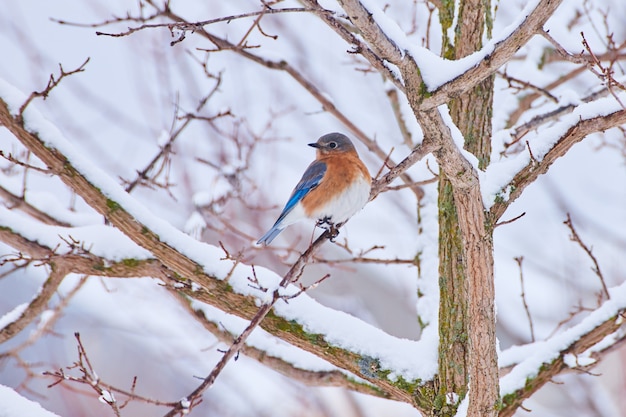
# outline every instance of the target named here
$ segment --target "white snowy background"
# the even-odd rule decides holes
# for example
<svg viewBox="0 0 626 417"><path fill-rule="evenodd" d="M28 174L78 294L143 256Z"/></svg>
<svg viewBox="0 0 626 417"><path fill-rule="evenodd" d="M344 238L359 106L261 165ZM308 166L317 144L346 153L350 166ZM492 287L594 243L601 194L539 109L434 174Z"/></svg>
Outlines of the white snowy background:
<svg viewBox="0 0 626 417"><path fill-rule="evenodd" d="M306 249L313 225L304 223L290 227L266 250L252 244L269 227L315 152L305 145L330 131L350 132L285 73L256 65L231 52L203 53L214 45L190 32L186 40L172 47L168 29L145 30L123 38L96 36L94 28L61 25L53 19L93 24L137 9L130 1L2 1L0 16L0 95L17 106L30 91L42 89L51 73L76 68L90 57L84 72L65 79L46 100L36 99L29 120L47 141L68 152L103 190L117 196L123 179L130 180L156 155L172 129L177 108L191 113L216 84L205 76L201 61L213 75L221 73L221 85L200 113L208 117L229 110L234 116L219 118L213 127L193 121L176 141L169 173L170 191L140 187L120 199L165 239L206 266L207 271L222 271L220 239L232 254L242 251L246 265L255 264L268 282L283 274L297 251ZM503 220L527 213L519 221L497 228L494 236L500 364L549 359L559 345L538 343L524 349L508 349L532 341L521 296L520 273L514 258L523 256L524 289L537 341L545 340L579 305L594 308L601 288L588 257L570 239L564 221L569 212L580 235L592 248L614 298L595 317L575 316L581 330L626 304L624 257L626 250L626 168L623 131L614 130L587 138L559 160L510 207ZM51 332L19 353L36 375L27 375L13 356L0 360L0 416L111 415L110 408L88 395L51 384L41 373L70 365L77 359L74 332L78 332L101 379L128 389L136 375L138 394L173 402L191 391L219 360L221 344L153 279L91 279L72 298ZM306 295L278 308L280 315L294 317L343 346L368 350L408 377L431 377L436 367L436 329L421 330L416 316L429 323L436 319L437 260L436 185L426 185L418 224L417 199L408 189L381 194L349 222L338 239L356 253L380 245L367 256L389 259L410 259L422 252L421 279L414 267L401 264L317 264L306 269L305 282L312 282L329 272L332 276ZM265 16L261 26L274 40L254 31L247 42L262 46L249 51L270 60L286 60L319 88L347 117L398 161L411 150L404 144L379 74L361 71L365 63L319 19L305 13ZM227 367L196 413L226 416L383 416L418 416L412 406L331 388L311 388L292 381L244 356ZM9 206L0 208L0 222L53 247L68 235L87 244L94 253L113 259L148 257L53 177L31 173L27 177L27 201L72 227L44 227ZM612 351L591 375L568 373L523 404L538 416L626 416L623 393L626 388L625 349ZM626 4L616 0L564 2L546 25L552 36L571 52L581 52L580 30L591 44L603 49L606 21L617 44L625 41ZM500 157L508 115L516 108L518 96L497 78L493 120L494 140L493 165L482 177L487 205L516 161ZM0 327L5 326L31 298L48 275L44 267L31 266L0 277ZM507 74L544 86L572 68L571 64L550 64L542 72L537 69L547 42L535 37L506 68ZM257 1L173 1L173 11L193 21L258 10ZM408 32L415 17L418 30L404 41L421 47L428 15L424 3L371 1ZM308 370L334 369L331 365L257 331L249 342ZM520 122L588 95L599 80L587 73L557 90L559 103L540 99ZM496 37L520 17L525 1L499 2L493 32ZM250 27L251 20L236 20L207 27L236 43ZM2 170L0 185L20 196L24 179L22 169ZM237 333L246 323L199 304L208 317ZM24 343L45 321L38 321L0 347L0 354ZM132 401L122 415L158 415L163 409ZM417 180L429 180L436 165L431 158L408 171ZM6 130L0 130L0 150L17 154L23 149ZM357 149L374 176L383 162L357 142ZM522 366L502 380L503 390L523 384L527 375ZM50 304L58 304L82 277L69 275ZM434 80L451 75L452 69L421 62ZM350 257L345 250L327 244L321 255L329 260ZM536 152L552 140L531 131L527 137ZM241 265L236 273L242 293L251 268ZM405 118L416 142L422 134L405 107ZM604 108L581 109L581 114L599 114L617 103L609 98ZM430 49L438 53L440 34L433 24ZM130 24L122 23L97 30L122 31ZM12 253L12 248L0 244L0 256ZM296 1L285 1L280 7L299 7ZM230 137L236 135L244 146L237 148ZM322 5L334 10L339 6L326 0ZM587 8L590 13L581 17L574 12ZM213 246L195 243L195 237Z"/></svg>

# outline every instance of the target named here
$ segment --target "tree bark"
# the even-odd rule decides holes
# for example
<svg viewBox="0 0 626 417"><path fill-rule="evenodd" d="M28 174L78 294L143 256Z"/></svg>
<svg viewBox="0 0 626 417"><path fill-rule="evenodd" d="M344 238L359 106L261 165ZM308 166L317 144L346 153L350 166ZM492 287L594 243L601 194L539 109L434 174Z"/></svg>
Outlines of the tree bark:
<svg viewBox="0 0 626 417"><path fill-rule="evenodd" d="M486 225L480 194L456 189L446 174L441 172L439 184L439 216L440 232L439 247L440 299L439 322L440 345L439 368L439 396L450 401L449 393L455 393L462 399L470 386L470 404L467 415L485 416L496 415L496 405L499 394L497 364L495 349L495 331L492 229ZM469 91L451 101L449 105L451 118L464 136L464 148L477 157L480 170L488 166L491 149L491 123L493 96L493 76L489 76ZM459 59L481 48L485 28L490 32L490 11L486 4L480 0L460 1L454 42L446 36L452 24L454 2L446 3L447 7L440 17L443 30L442 54L449 59ZM440 415L450 415L456 413L456 407L443 406Z"/></svg>

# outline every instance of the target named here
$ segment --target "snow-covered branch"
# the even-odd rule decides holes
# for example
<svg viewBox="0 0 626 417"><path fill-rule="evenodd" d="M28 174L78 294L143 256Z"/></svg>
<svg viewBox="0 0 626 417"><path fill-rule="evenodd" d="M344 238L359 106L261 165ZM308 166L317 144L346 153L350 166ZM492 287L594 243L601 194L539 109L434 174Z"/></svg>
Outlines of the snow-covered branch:
<svg viewBox="0 0 626 417"><path fill-rule="evenodd" d="M492 164L487 170L483 187L483 198L487 207L491 205L490 214L494 221L498 220L510 205L514 201L522 194L525 188L536 180L540 175L545 174L553 163L568 152L574 144L579 142L593 133L602 132L626 123L626 111L609 97L591 103L580 105L578 110L571 115L563 119L556 125L542 131L541 136L543 143L529 142L530 152L518 156L511 161ZM495 184L502 183L502 174L510 170L514 167L514 176L505 180L504 198L494 198L502 189Z"/></svg>
<svg viewBox="0 0 626 417"><path fill-rule="evenodd" d="M626 283L618 287L610 289L611 299L606 301L601 307L590 314L580 323L549 339L519 348L515 347L502 353L503 365L507 362L518 362L511 371L501 379L501 391L504 407L499 416L512 416L521 404L542 386L551 381L553 377L569 367L586 367L596 362L595 354L603 351L623 340L626 336L623 330L624 316L626 308ZM570 356L578 358L575 362L567 361ZM521 355L523 359L514 360Z"/></svg>
<svg viewBox="0 0 626 417"><path fill-rule="evenodd" d="M485 47L471 55L456 62L457 69L452 70L457 73L453 79L429 80L426 76L424 80L429 86L429 92L420 105L421 109L426 110L434 108L463 93L468 91L487 77L493 74L514 56L513 55L535 35L541 32L545 23L560 5L563 0L541 0L527 3L525 10L521 15L519 20L500 34L495 36ZM450 73L437 68L429 72L439 77ZM418 66L428 65L418 58Z"/></svg>

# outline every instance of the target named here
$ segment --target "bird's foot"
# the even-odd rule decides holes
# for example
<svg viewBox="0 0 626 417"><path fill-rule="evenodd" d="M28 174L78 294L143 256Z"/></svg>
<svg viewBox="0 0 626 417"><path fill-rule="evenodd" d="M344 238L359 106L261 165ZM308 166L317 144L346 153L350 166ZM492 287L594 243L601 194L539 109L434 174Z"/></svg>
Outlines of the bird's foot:
<svg viewBox="0 0 626 417"><path fill-rule="evenodd" d="M316 226L317 226L326 230L330 229L329 228L334 226L334 225L331 220L331 218L327 216L328 217L321 218L317 220Z"/></svg>
<svg viewBox="0 0 626 417"><path fill-rule="evenodd" d="M341 227L342 223L335 224L332 222L330 217L325 217L318 220L316 226L317 226L326 230L329 231L330 236L329 239L333 243L339 234L339 228Z"/></svg>

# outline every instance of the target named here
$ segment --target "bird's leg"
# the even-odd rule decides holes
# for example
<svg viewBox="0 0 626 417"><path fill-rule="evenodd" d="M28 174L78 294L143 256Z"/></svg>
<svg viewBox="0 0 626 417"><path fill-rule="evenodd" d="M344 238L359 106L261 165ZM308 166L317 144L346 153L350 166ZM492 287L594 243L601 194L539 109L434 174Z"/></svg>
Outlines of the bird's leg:
<svg viewBox="0 0 626 417"><path fill-rule="evenodd" d="M339 235L339 228L341 227L342 223L336 225L332 222L330 217L325 217L318 220L316 226L324 229L329 231L330 235L329 241L334 242L335 238Z"/></svg>

